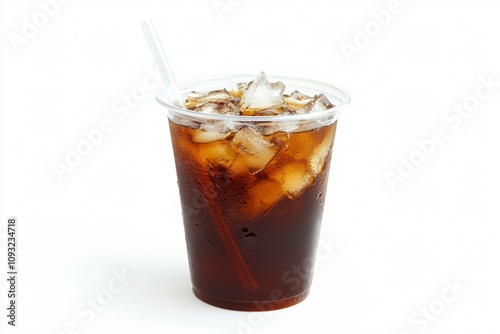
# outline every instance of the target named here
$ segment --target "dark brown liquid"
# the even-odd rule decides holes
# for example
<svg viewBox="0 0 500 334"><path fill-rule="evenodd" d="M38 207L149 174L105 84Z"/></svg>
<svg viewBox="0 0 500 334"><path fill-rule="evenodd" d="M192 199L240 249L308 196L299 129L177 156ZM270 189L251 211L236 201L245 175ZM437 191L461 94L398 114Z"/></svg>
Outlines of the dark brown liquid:
<svg viewBox="0 0 500 334"><path fill-rule="evenodd" d="M194 293L200 299L210 304L225 308L250 311L272 310L291 306L303 300L307 295L311 282L327 183L330 158L330 150L325 151L319 163L311 167L310 161L322 143L331 146L335 133L336 123L308 132L287 134L279 132L264 138L272 144L276 154L262 170L256 170L246 164L249 160L244 148L233 143L233 134L224 139L210 143L196 143L192 140L195 130L170 122L170 126L182 206L190 270Z"/></svg>

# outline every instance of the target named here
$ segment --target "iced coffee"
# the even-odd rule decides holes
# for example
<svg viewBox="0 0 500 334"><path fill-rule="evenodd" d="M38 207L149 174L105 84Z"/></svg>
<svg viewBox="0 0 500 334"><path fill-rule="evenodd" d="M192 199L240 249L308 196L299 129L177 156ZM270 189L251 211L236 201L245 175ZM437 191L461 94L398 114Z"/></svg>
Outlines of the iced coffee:
<svg viewBox="0 0 500 334"><path fill-rule="evenodd" d="M169 121L182 207L189 264L194 294L201 300L219 307L238 310L256 311L280 309L301 302L308 294L311 283L330 166L331 154L335 136L338 110L349 102L349 96L340 89L322 86L313 82L295 84L300 90L286 87L286 78L274 82L262 73L252 80L237 82L235 78L213 80L209 83L198 82L183 89L187 110L169 104L167 96L158 95L158 100L169 109ZM196 84L207 90L195 90Z"/></svg>

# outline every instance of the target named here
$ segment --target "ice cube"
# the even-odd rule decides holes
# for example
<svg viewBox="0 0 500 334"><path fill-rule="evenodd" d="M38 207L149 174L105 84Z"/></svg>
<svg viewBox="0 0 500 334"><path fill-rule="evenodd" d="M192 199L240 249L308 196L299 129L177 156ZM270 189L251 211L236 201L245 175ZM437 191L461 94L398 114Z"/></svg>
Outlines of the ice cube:
<svg viewBox="0 0 500 334"><path fill-rule="evenodd" d="M234 115L239 115L239 112L237 106L232 102L208 102L200 106L194 108L193 110L196 111L208 114Z"/></svg>
<svg viewBox="0 0 500 334"><path fill-rule="evenodd" d="M283 191L289 198L293 199L298 197L305 189L308 186L314 181L307 159L300 159L289 163L283 166L274 173L272 177L280 183Z"/></svg>
<svg viewBox="0 0 500 334"><path fill-rule="evenodd" d="M314 176L318 175L323 169L325 164L325 160L329 153L332 147L334 140L336 127L336 123L330 127L324 137L323 141L315 148L311 155L311 158L309 164Z"/></svg>
<svg viewBox="0 0 500 334"><path fill-rule="evenodd" d="M329 109L333 107L333 106L324 94L318 94L320 95L315 95L307 104L298 110L297 109L297 114L304 114L320 112Z"/></svg>
<svg viewBox="0 0 500 334"><path fill-rule="evenodd" d="M240 85L240 89L245 87L240 103L240 111L245 115L251 115L256 113L263 114L278 114L282 112L284 107L283 92L285 88L284 84L280 82L270 83L267 79L266 75L262 72L256 79L249 83L247 87Z"/></svg>
<svg viewBox="0 0 500 334"><path fill-rule="evenodd" d="M250 187L249 199L247 209L247 215L251 218L263 214L271 208L283 195L282 189L280 183L273 179L264 179L259 181Z"/></svg>
<svg viewBox="0 0 500 334"><path fill-rule="evenodd" d="M245 127L236 133L233 139L233 143L237 145L238 148L247 153L252 155L256 155L262 153L263 149L272 147L272 144L265 140L264 136L252 127Z"/></svg>
<svg viewBox="0 0 500 334"><path fill-rule="evenodd" d="M247 89L248 85L252 82L247 82L249 83L238 83L236 89L234 89L231 91L232 95L236 97L236 98L240 98L243 96L244 92Z"/></svg>
<svg viewBox="0 0 500 334"><path fill-rule="evenodd" d="M312 153L315 149L321 142L323 140L324 134L323 128L317 130L302 132L291 133L290 136L287 147L283 152L283 154L287 154L297 160L300 159L305 159L310 160Z"/></svg>
<svg viewBox="0 0 500 334"><path fill-rule="evenodd" d="M202 124L198 129L194 131L192 138L193 142L200 143L208 143L224 139L231 134L231 129L225 125L222 121L208 121Z"/></svg>
<svg viewBox="0 0 500 334"><path fill-rule="evenodd" d="M301 93L295 90L289 95L284 95L284 100L289 108L295 111L299 110L300 109L309 103L309 102L314 98L307 95Z"/></svg>
<svg viewBox="0 0 500 334"><path fill-rule="evenodd" d="M236 157L236 152L228 141L217 141L215 142L207 143L200 145L199 150L199 154L201 161L202 165L215 166L221 166L226 167L230 166Z"/></svg>
<svg viewBox="0 0 500 334"><path fill-rule="evenodd" d="M262 170L271 160L277 152L279 148L279 146L270 142L260 133L256 130L250 127L246 127L238 131L235 135L232 140L233 145L239 150L238 156L233 164L232 169L237 170L246 169L252 173L256 173Z"/></svg>
<svg viewBox="0 0 500 334"><path fill-rule="evenodd" d="M236 103L238 103L237 99L228 91L225 88L220 90L216 90L209 92L194 92L189 93L186 99L186 108L192 110L197 107L199 107L208 102L223 102L227 103L236 100Z"/></svg>

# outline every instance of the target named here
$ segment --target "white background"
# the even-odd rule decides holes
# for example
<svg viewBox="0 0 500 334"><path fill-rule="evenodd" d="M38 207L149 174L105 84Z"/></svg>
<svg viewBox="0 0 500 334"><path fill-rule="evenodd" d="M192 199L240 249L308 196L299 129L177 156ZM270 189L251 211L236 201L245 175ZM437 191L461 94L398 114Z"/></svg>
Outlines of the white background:
<svg viewBox="0 0 500 334"><path fill-rule="evenodd" d="M399 12L391 17L391 22L377 32L372 13L387 9L389 1L319 1L216 0L160 1L146 0L68 1L16 50L7 37L22 33L23 26L43 9L37 0L2 1L2 149L2 280L2 327L6 324L5 235L7 216L19 218L19 246L18 325L7 333L301 333L319 328L328 333L461 333L492 334L500 332L500 157L500 89L498 85L459 124L443 118L454 105L471 102L482 77L500 82L500 4L493 0L449 1L401 0ZM318 262L309 299L294 307L262 315L222 310L199 302L191 293L174 166L165 111L154 102L155 87L125 115L112 112L123 97L140 88L154 62L138 23L149 18L153 19L179 81L204 75L267 72L331 82L350 91L353 103L341 114L335 146L321 240L336 247ZM54 162L64 163L69 147L74 149L85 138L81 131L97 128L103 119L109 119L114 127L82 162L59 180L52 166ZM398 171L400 159L421 158L416 141L427 141L436 129L442 129L445 138L392 190L384 175ZM104 297L116 270L134 277L92 317L78 312L91 298ZM369 42L348 60L340 45L353 45L358 29L372 28ZM447 280L461 285L455 294L447 288ZM213 4L232 6L218 13ZM429 309L427 320L421 313Z"/></svg>

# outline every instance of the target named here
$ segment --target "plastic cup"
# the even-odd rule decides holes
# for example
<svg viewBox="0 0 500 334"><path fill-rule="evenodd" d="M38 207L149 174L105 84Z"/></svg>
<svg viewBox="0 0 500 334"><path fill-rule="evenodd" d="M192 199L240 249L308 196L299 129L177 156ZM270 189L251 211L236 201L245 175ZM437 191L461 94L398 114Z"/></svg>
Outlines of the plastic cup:
<svg viewBox="0 0 500 334"><path fill-rule="evenodd" d="M249 311L265 311L279 309L295 305L307 297L311 285L325 199L331 156L339 112L350 103L348 92L335 86L304 79L269 76L271 82L280 81L284 83L288 94L295 90L311 96L322 93L336 106L323 112L285 116L235 116L208 114L192 111L177 106L176 97L164 89L157 96L157 101L167 109L180 195L193 292L202 301L221 308ZM223 88L232 89L237 83L252 81L255 75L235 75L204 78L178 83L180 94L184 97L191 91L210 91ZM199 127L203 123L211 125Z"/></svg>

